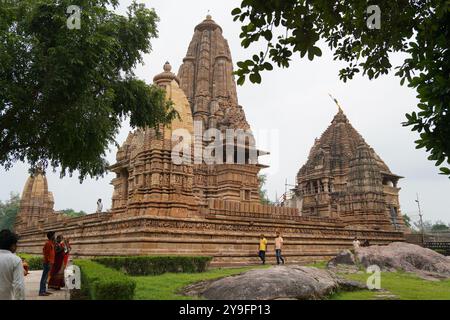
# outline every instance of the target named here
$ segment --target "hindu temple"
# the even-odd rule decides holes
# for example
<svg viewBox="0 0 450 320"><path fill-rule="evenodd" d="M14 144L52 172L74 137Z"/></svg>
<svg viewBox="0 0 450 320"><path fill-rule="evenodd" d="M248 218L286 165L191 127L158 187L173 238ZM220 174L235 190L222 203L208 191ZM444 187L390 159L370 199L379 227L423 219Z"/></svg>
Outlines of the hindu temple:
<svg viewBox="0 0 450 320"><path fill-rule="evenodd" d="M397 230L403 230L404 224L400 211L398 182L402 177L395 175L350 123L340 106L339 110L331 124L320 138L316 140L311 150L307 161L298 172L294 191L295 195L291 201L297 204L303 216L333 217L341 219L346 225L376 229Z"/></svg>
<svg viewBox="0 0 450 320"><path fill-rule="evenodd" d="M258 174L263 167L257 158L265 153L258 150L243 108L239 105L230 49L221 28L209 15L194 30L194 34L177 75L173 73L171 64L165 63L162 72L154 76L154 84L165 90L179 116L170 125L157 128L139 128L129 134L117 153L116 162L109 169L116 174L113 180L112 208L110 212L93 214L78 218L68 218L53 210L53 201L44 172L40 170L33 173L26 184L16 225L17 232L21 235L20 248L23 252L40 253L45 232L52 230L63 234L71 240L74 256L144 255L166 254L175 255L206 255L214 257L213 263L220 265L246 264L258 261L255 252L259 235L264 234L271 240L280 231L285 239L285 255L291 263L320 260L335 256L340 250L350 247L355 236L375 244L383 244L404 239L398 201L397 181L401 178L391 173L389 169L350 124L341 109L330 127L314 145L307 163L298 173L295 205L285 207L260 204L258 189L259 185ZM216 146L210 154L224 161L208 162L202 157L211 143ZM174 161L174 150L178 150L175 155L185 161ZM205 132L212 131L215 136L211 137Z"/></svg>

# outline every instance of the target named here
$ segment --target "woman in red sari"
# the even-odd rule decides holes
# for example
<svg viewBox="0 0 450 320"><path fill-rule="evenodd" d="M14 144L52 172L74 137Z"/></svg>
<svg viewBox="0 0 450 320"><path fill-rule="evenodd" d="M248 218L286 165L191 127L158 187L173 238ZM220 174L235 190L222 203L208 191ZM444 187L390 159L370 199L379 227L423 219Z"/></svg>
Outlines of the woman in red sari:
<svg viewBox="0 0 450 320"><path fill-rule="evenodd" d="M71 247L69 239L65 239L65 238L61 236L62 237L62 241L61 244L63 248L65 253L64 260L64 268L66 268L69 261L70 251L71 251Z"/></svg>
<svg viewBox="0 0 450 320"><path fill-rule="evenodd" d="M65 270L64 261L65 254L64 247L61 245L62 241L62 236L58 236L56 240L55 249L55 260L50 271L48 287L52 289L59 290L65 286L64 275L64 268Z"/></svg>

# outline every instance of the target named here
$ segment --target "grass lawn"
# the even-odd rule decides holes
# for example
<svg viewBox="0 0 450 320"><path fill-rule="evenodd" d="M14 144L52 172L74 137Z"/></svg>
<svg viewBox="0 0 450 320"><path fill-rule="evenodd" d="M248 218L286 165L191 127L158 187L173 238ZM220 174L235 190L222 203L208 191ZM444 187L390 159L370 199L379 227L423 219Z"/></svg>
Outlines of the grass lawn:
<svg viewBox="0 0 450 320"><path fill-rule="evenodd" d="M314 267L320 269L326 269L327 263L327 261L319 261L306 265L308 267Z"/></svg>
<svg viewBox="0 0 450 320"><path fill-rule="evenodd" d="M171 273L155 276L151 276L133 277L137 284L136 288L135 297L136 300L192 300L192 297L188 297L176 294L180 289L196 282L224 277L239 274L243 272L258 268L264 268L262 267L254 267L232 268L224 268L212 269L203 273L191 273L193 274L179 273L175 274Z"/></svg>
<svg viewBox="0 0 450 320"><path fill-rule="evenodd" d="M450 300L450 280L440 281L429 281L418 278L416 275L410 273L400 272L392 272L394 273L383 272L381 275L381 288L390 292L390 294L397 296L401 300ZM347 292L341 292L331 297L331 299L342 300L361 300L374 299L378 292L367 291ZM343 276L349 279L358 281L365 283L368 277L368 274L349 274Z"/></svg>
<svg viewBox="0 0 450 320"><path fill-rule="evenodd" d="M350 292L340 292L330 297L329 300L368 300L379 299L422 300L450 300L450 280L442 281L432 281L422 280L413 274L402 272L387 273L383 272L381 275L381 287L388 292L371 291L367 290ZM224 268L212 269L204 273L183 274L174 274L170 273L157 276L132 277L137 281L135 300L191 300L193 297L188 297L177 294L178 291L184 287L199 281L220 278L238 274L253 269L262 267L254 266L253 267L233 268ZM369 274L362 273L360 274L340 274L345 278L366 283ZM325 268L326 262L317 262L308 266L320 268Z"/></svg>
<svg viewBox="0 0 450 320"><path fill-rule="evenodd" d="M387 293L367 290L348 292L340 292L330 297L331 300L363 300L382 299L382 297L377 297L377 295L392 295L401 300L450 300L450 280L442 281L429 281L421 279L412 273L398 272L390 273L384 271L381 275L381 289L388 291ZM341 274L341 276L351 280L355 280L365 284L370 274ZM326 269L326 262L320 261L307 266L323 269Z"/></svg>

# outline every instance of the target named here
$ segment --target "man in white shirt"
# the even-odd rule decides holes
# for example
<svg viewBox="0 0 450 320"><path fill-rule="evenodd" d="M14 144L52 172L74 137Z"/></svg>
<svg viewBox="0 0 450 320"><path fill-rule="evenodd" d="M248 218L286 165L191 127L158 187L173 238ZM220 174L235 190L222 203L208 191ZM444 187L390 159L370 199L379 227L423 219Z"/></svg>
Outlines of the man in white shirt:
<svg viewBox="0 0 450 320"><path fill-rule="evenodd" d="M280 265L280 263L285 264L285 260L283 256L282 255L282 249L284 241L280 233L278 232L276 237L275 240L276 257L277 261L277 265Z"/></svg>
<svg viewBox="0 0 450 320"><path fill-rule="evenodd" d="M353 246L355 251L359 249L360 247L360 242L357 237L355 237L353 242Z"/></svg>
<svg viewBox="0 0 450 320"><path fill-rule="evenodd" d="M15 253L17 248L18 236L14 233L8 230L2 230L0 233L0 300L24 300L25 298L24 271L22 261Z"/></svg>
<svg viewBox="0 0 450 320"><path fill-rule="evenodd" d="M103 209L102 199L98 199L97 204L97 211L95 212L99 213L102 213Z"/></svg>

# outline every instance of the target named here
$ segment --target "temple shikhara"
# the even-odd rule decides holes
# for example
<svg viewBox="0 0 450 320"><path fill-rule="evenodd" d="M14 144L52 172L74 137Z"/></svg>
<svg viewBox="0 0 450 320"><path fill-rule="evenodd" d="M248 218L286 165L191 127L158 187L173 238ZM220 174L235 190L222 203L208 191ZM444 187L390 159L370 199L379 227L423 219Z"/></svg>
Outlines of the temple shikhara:
<svg viewBox="0 0 450 320"><path fill-rule="evenodd" d="M289 203L299 207L303 216L334 217L341 219L345 224L379 230L401 230L404 226L399 207L399 193L398 182L401 177L392 173L388 167L350 123L339 105L339 111L328 128L320 138L316 140L312 148L307 162L299 171L297 177L297 186L294 191L295 195Z"/></svg>
<svg viewBox="0 0 450 320"><path fill-rule="evenodd" d="M264 205L260 203L258 174L264 166L258 163L258 157L266 153L258 150L243 108L239 105L230 49L220 26L208 17L195 27L193 37L177 74L173 73L171 64L165 63L162 72L154 76L154 84L163 88L180 116L167 126L161 126L158 131L148 128L139 128L132 132L117 152L116 161L109 169L117 175L111 182L114 188L111 211L78 218L68 218L53 210L54 202L43 170L36 170L27 181L22 196L21 209L16 222L16 230L21 236L20 247L23 252L40 253L45 232L52 230L63 234L71 240L74 255L83 256L171 254L169 255L211 255L215 264L243 264L256 262L256 244L261 233L270 238L280 231L285 239L284 255L292 262L305 262L333 257L342 249L350 247L353 238L367 239L373 244L384 244L404 240L402 219L400 214L398 181L401 177L394 174L352 126L340 107L330 126L314 144L307 162L299 171L293 197L281 206ZM219 143L211 155L224 160L212 163L198 158L211 142ZM205 139L204 132L212 129L222 134L221 138ZM182 145L184 151L176 153L185 161L174 162L174 149ZM244 135L244 139L227 134L231 130Z"/></svg>

